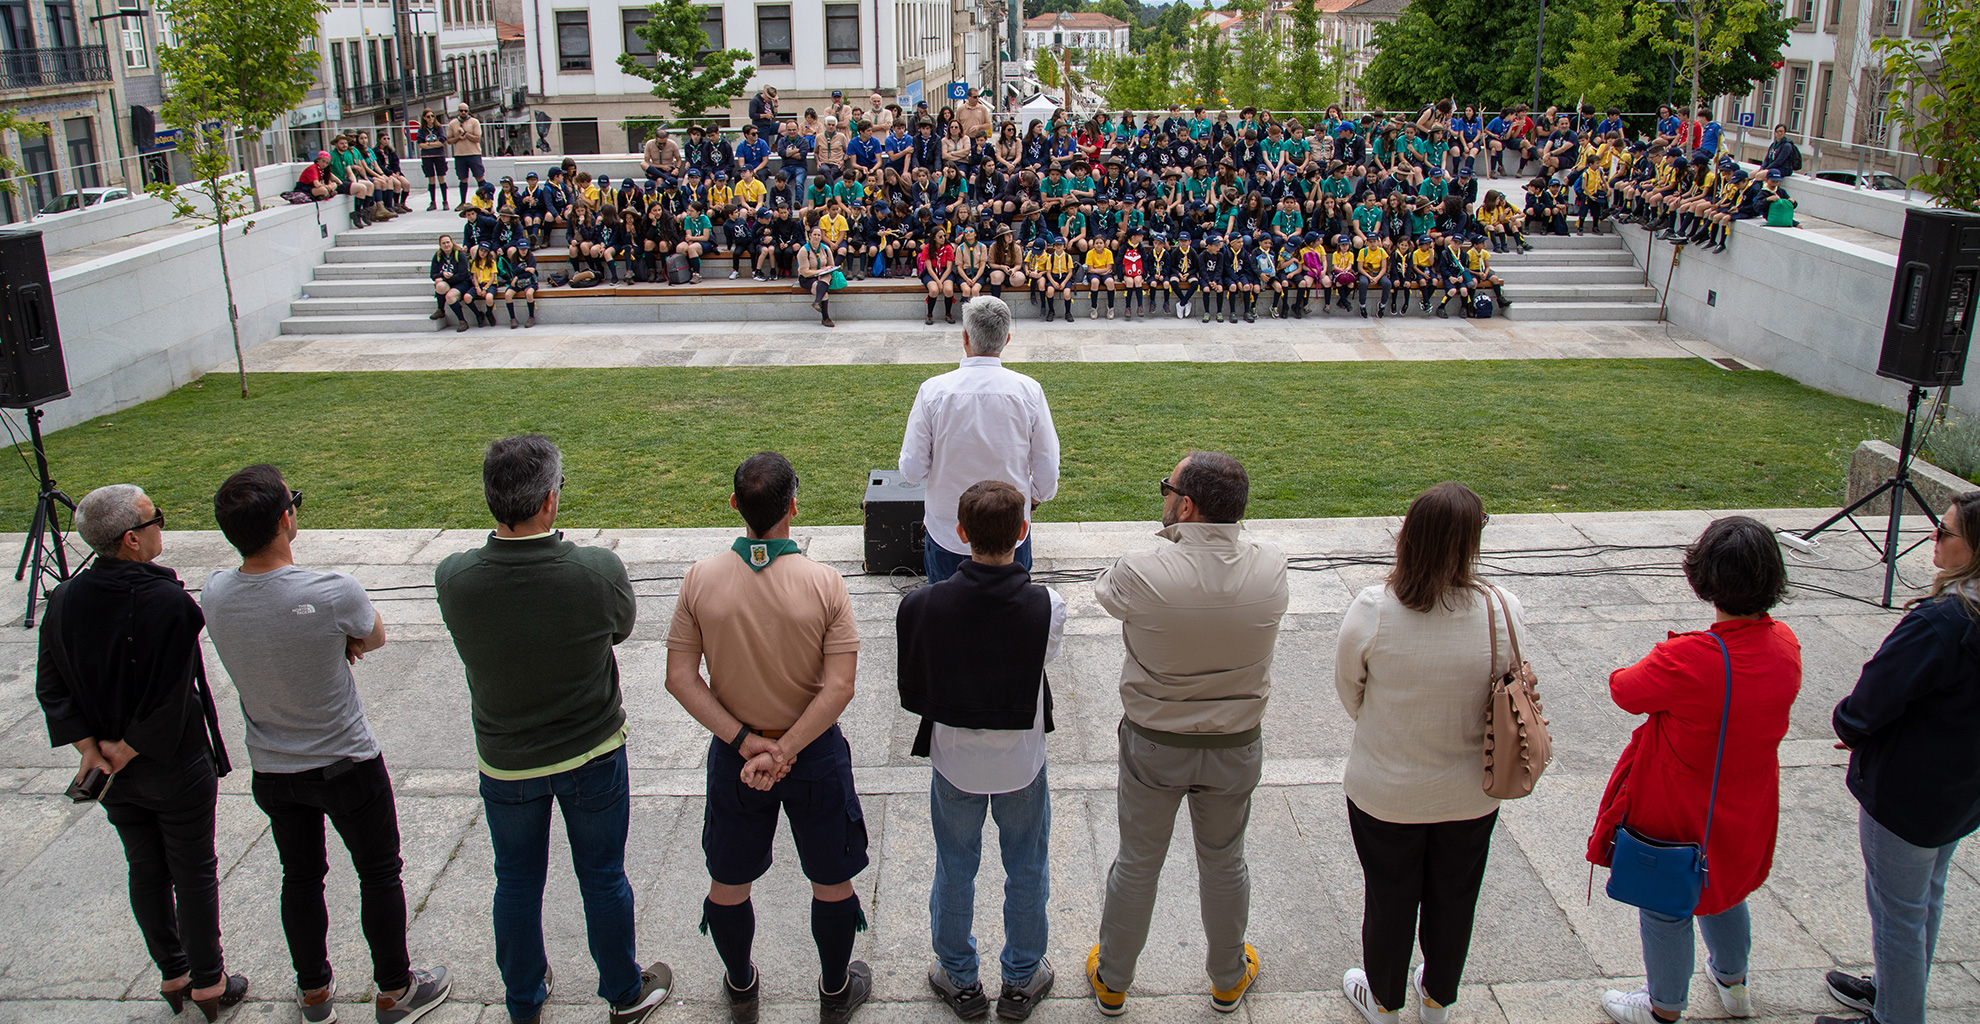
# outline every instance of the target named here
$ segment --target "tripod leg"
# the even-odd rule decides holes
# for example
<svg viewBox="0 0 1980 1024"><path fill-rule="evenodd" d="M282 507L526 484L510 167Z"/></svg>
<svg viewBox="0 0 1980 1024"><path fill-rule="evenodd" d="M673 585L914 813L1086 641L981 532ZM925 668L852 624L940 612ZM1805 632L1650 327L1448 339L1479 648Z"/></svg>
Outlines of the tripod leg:
<svg viewBox="0 0 1980 1024"><path fill-rule="evenodd" d="M44 537L49 515L48 500L44 493L37 502L30 533L23 550L23 565L28 571L27 580L28 586L23 624L24 628L32 628L43 576L44 552Z"/></svg>
<svg viewBox="0 0 1980 1024"><path fill-rule="evenodd" d="M1897 563L1899 556L1898 545L1903 505L1908 492L1915 495L1915 489L1907 477L1901 477L1901 486L1892 486L1892 498L1883 557L1886 572L1882 604L1886 609L1892 606ZM1893 480L1892 484L1898 484L1900 480Z"/></svg>
<svg viewBox="0 0 1980 1024"><path fill-rule="evenodd" d="M16 573L16 581L23 580L36 548L37 542L43 531L46 508L45 499L38 499L28 535Z"/></svg>

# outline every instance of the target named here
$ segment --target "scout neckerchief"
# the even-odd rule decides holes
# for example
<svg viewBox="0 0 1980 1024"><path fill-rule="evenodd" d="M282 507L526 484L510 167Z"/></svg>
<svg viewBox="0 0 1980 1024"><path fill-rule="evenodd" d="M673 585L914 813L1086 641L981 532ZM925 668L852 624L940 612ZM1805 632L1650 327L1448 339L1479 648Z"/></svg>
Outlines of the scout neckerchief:
<svg viewBox="0 0 1980 1024"><path fill-rule="evenodd" d="M741 537L732 544L732 550L736 552L753 571L760 571L770 565L778 556L800 552L799 544L789 539L760 539Z"/></svg>

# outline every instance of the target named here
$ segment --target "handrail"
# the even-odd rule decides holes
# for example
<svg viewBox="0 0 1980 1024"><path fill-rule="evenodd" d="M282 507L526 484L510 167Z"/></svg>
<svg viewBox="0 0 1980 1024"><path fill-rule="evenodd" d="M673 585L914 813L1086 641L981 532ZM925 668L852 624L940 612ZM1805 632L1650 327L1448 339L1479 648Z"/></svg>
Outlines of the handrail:
<svg viewBox="0 0 1980 1024"><path fill-rule="evenodd" d="M79 45L64 47L0 50L0 88L15 89L89 82L110 82L112 77L107 48L100 45Z"/></svg>

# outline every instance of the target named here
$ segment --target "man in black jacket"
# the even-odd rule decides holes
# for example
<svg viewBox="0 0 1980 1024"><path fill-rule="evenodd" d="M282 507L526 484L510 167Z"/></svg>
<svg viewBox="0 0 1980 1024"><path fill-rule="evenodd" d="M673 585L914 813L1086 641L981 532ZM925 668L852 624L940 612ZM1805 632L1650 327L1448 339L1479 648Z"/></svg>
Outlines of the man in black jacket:
<svg viewBox="0 0 1980 1024"><path fill-rule="evenodd" d="M933 770L931 801L937 860L931 899L931 932L936 959L929 972L930 987L961 1019L973 1019L988 1011L971 928L985 812L997 821L1006 876L1001 990L996 1013L1005 1020L1025 1020L1051 987L1055 976L1044 956L1047 940L1049 800L1045 769L1045 733L1052 730L1051 697L1042 669L1058 654L1066 616L1065 602L1055 591L1031 585L1028 569L1015 561L1015 550L1028 531L1024 493L1005 481L981 481L966 489L959 500L957 534L973 553L948 580L908 593L897 610L898 680L902 707L923 717L911 754L930 757Z"/></svg>
<svg viewBox="0 0 1980 1024"><path fill-rule="evenodd" d="M53 746L73 745L81 755L78 783L95 769L112 776L101 797L107 819L117 829L129 862L129 899L138 925L163 980L159 991L176 1010L188 998L205 1005L232 1006L245 996L248 980L224 971L218 916L215 822L217 783L230 769L201 662L198 635L205 625L201 610L172 570L154 563L163 548L164 516L135 484L113 484L91 491L76 506L75 529L98 556L94 564L50 592L41 629L36 689Z"/></svg>
<svg viewBox="0 0 1980 1024"><path fill-rule="evenodd" d="M1817 1017L1817 1024L1925 1024L1927 983L1941 920L1950 865L1959 843L1980 825L1980 688L1974 685L1975 667L1980 664L1980 606L1976 606L1972 581L1980 560L1973 538L1980 537L1980 491L1959 495L1934 532L1934 563L1942 570L1932 597L1907 613L1864 667L1855 689L1834 709L1832 726L1851 756L1845 782L1860 804L1858 833L1867 876L1866 888L1875 972L1871 978L1829 971L1828 988L1836 1000L1866 1014L1861 1017Z"/></svg>
<svg viewBox="0 0 1980 1024"><path fill-rule="evenodd" d="M1774 137L1760 165L1760 171L1779 170L1783 178L1789 177L1802 166L1802 157L1798 147L1786 137L1788 130L1786 124L1776 124L1774 128Z"/></svg>

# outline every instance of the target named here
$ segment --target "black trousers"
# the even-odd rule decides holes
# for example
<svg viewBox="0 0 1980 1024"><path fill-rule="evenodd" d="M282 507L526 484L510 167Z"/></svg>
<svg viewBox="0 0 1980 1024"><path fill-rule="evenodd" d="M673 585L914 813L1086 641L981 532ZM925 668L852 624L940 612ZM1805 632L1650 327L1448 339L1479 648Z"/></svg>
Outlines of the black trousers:
<svg viewBox="0 0 1980 1024"><path fill-rule="evenodd" d="M307 991L327 986L333 977L327 951L328 914L323 893L327 866L325 818L335 827L351 856L359 882L361 928L373 957L373 981L381 991L404 987L409 971L406 906L401 880L400 838L390 777L381 756L349 766L339 774L337 766L296 773L253 773L252 795L271 821L271 833L282 863L281 917L299 987Z"/></svg>
<svg viewBox="0 0 1980 1024"><path fill-rule="evenodd" d="M197 757L179 764L162 764L140 756L118 773L102 801L107 818L117 830L129 864L129 901L149 953L166 981L190 973L193 987L218 985L224 975L218 915L215 819L217 780L213 763L202 745Z"/></svg>
<svg viewBox="0 0 1980 1024"><path fill-rule="evenodd" d="M1348 806L1351 835L1364 872L1363 963L1373 994L1384 1009L1400 1009L1405 1003L1412 949L1419 937L1424 955L1425 989L1431 998L1446 1006L1455 1002L1472 932L1474 916L1498 811L1477 819L1421 824L1402 824L1383 821L1364 813L1350 800Z"/></svg>

